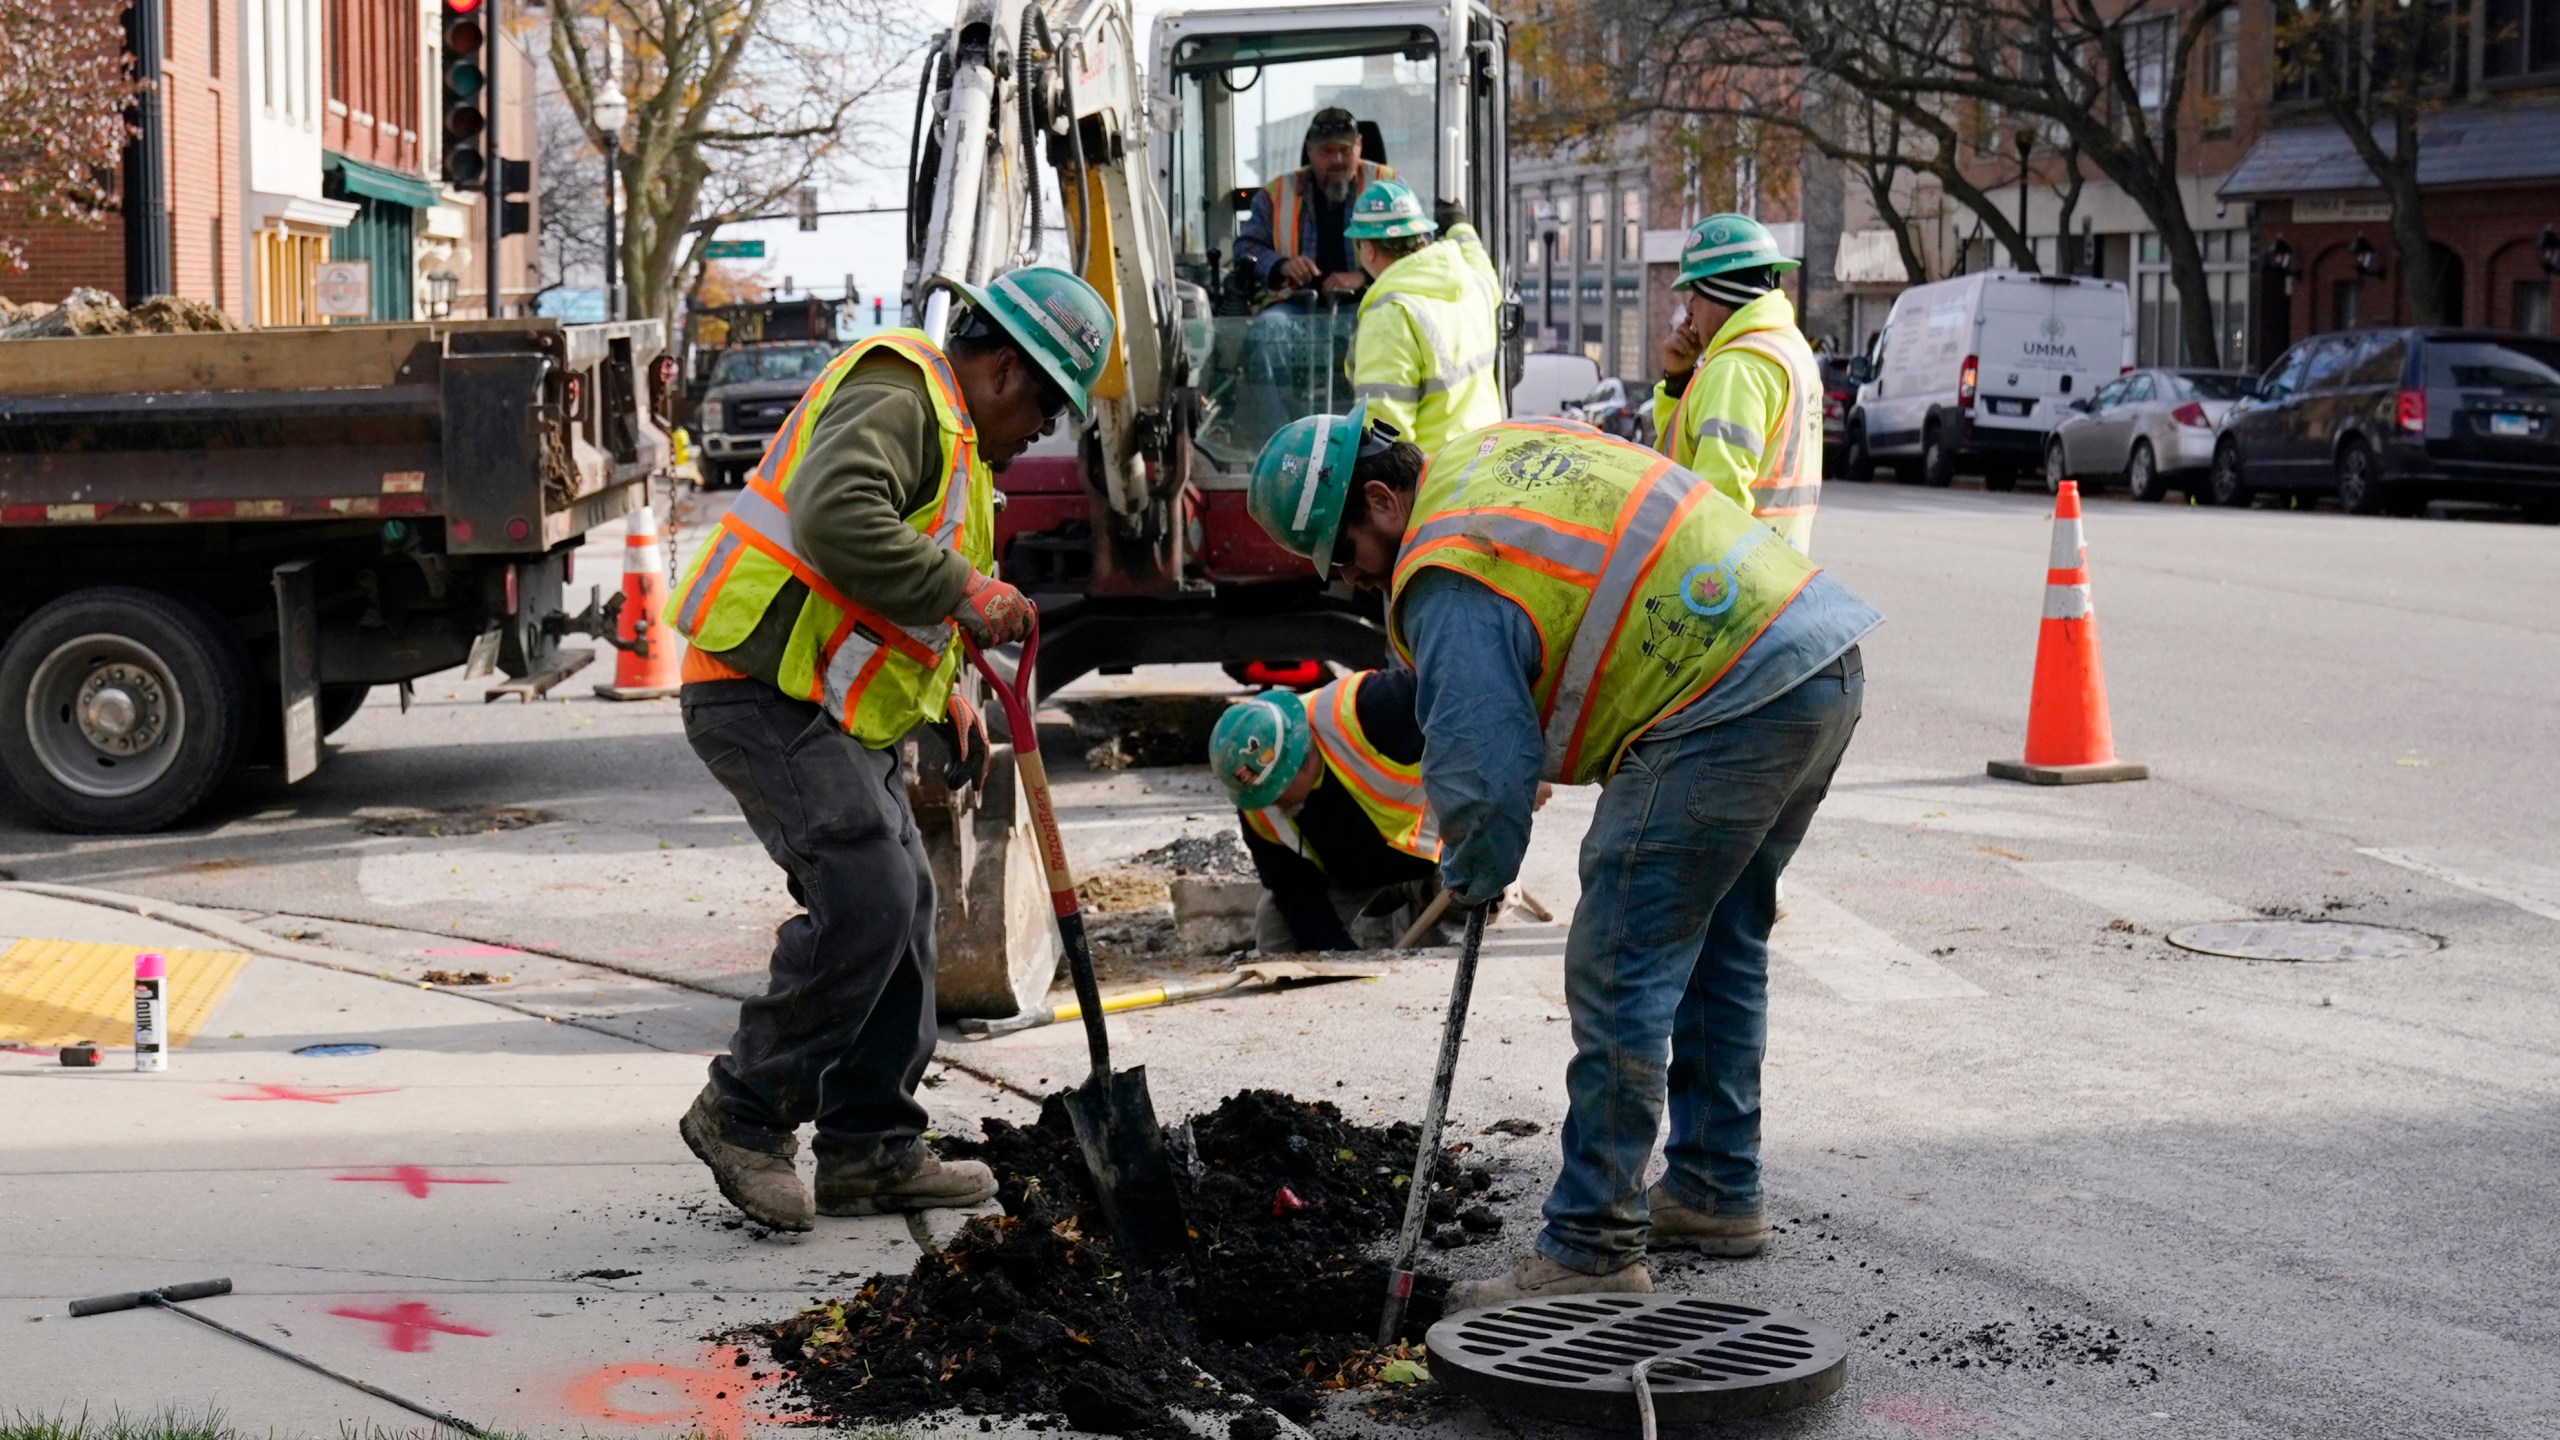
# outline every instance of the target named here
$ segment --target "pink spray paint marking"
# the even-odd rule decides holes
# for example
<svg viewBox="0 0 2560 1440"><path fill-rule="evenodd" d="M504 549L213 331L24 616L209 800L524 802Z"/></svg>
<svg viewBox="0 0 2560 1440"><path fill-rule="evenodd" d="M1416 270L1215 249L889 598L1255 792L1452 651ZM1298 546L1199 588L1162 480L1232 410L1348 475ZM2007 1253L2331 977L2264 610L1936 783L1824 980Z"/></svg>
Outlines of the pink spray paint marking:
<svg viewBox="0 0 2560 1440"><path fill-rule="evenodd" d="M497 1185L509 1183L502 1179L488 1178L444 1177L433 1175L427 1168L409 1165L391 1167L391 1173L383 1175L339 1175L331 1178L342 1181L400 1184L411 1197L427 1198L433 1185Z"/></svg>
<svg viewBox="0 0 2560 1440"><path fill-rule="evenodd" d="M334 1105L345 1097L391 1093L397 1093L399 1087L321 1091L304 1091L286 1085L258 1084L252 1087L256 1093L227 1095L216 1098L226 1101L295 1101Z"/></svg>
<svg viewBox="0 0 2560 1440"><path fill-rule="evenodd" d="M474 944L469 946L425 949L416 953L432 957L485 958L525 956L528 952L502 945Z"/></svg>
<svg viewBox="0 0 2560 1440"><path fill-rule="evenodd" d="M417 1353L431 1351L433 1334L488 1338L491 1332L446 1320L424 1302L407 1301L385 1311L367 1311L341 1307L328 1311L331 1315L387 1326L384 1336L385 1348L404 1353Z"/></svg>

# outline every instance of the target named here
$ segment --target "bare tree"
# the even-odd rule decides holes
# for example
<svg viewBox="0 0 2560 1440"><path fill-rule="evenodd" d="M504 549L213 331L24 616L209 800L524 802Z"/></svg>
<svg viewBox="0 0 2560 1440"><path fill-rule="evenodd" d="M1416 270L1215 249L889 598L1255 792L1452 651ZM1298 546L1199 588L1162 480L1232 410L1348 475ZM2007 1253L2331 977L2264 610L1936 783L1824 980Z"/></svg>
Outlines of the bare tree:
<svg viewBox="0 0 2560 1440"><path fill-rule="evenodd" d="M619 257L633 315L663 316L701 262L700 247L723 224L775 211L800 187L826 177L859 138L882 131L866 103L889 92L914 39L921 12L896 0L557 0L550 32L552 63L564 97L599 155L603 142L592 121L595 97L606 84L618 82L630 103L619 152L621 206Z"/></svg>
<svg viewBox="0 0 2560 1440"><path fill-rule="evenodd" d="M2461 67L2458 10L2429 0L2274 0L2277 83L2309 93L2336 124L2389 200L2391 237L2410 316L2418 324L2447 323L2438 251L2428 236L2418 172L2420 116L2457 88L2452 83Z"/></svg>
<svg viewBox="0 0 2560 1440"><path fill-rule="evenodd" d="M555 92L543 95L537 105L537 154L539 245L537 298L552 291L601 289L605 226L603 184L605 160L590 143L587 126L564 98Z"/></svg>
<svg viewBox="0 0 2560 1440"><path fill-rule="evenodd" d="M0 0L0 220L94 224L116 208L115 168L131 135L125 109L142 87L131 75L119 0ZM25 237L0 232L0 261L12 272L24 269Z"/></svg>

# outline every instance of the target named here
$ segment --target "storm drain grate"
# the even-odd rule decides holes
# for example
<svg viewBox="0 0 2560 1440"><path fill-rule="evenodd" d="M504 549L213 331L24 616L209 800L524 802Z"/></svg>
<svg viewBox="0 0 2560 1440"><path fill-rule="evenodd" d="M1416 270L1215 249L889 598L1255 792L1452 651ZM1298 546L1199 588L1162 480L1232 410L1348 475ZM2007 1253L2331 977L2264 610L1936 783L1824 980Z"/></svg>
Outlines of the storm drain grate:
<svg viewBox="0 0 2560 1440"><path fill-rule="evenodd" d="M1509 1307L1460 1312L1433 1325L1425 1338L1434 1377L1453 1391L1498 1410L1591 1425L1635 1425L1640 1415L1631 1370L1640 1362L1655 1360L1647 1379L1654 1410L1664 1423L1686 1423L1785 1411L1833 1393L1844 1382L1846 1339L1805 1318L1748 1305L1684 1296L1600 1294L1527 1302Z"/></svg>
<svg viewBox="0 0 2560 1440"><path fill-rule="evenodd" d="M2167 937L2171 944L2196 952L2243 959L2301 962L2331 962L2400 959L2433 952L2440 946L2435 938L2418 932L2356 923L2277 920L2204 924L2172 931Z"/></svg>

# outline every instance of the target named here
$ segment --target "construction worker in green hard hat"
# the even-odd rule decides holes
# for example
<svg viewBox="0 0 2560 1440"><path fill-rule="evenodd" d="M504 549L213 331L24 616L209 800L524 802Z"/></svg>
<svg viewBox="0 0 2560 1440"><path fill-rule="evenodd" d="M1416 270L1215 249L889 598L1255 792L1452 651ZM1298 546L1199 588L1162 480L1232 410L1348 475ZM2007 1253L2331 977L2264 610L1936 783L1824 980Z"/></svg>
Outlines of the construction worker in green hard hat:
<svg viewBox="0 0 2560 1440"><path fill-rule="evenodd" d="M1817 362L1777 277L1799 265L1783 256L1767 227L1746 216L1727 213L1708 216L1689 231L1673 286L1685 309L1660 348L1664 377L1655 392L1656 435L1662 453L1710 482L1806 554L1820 495L1824 390Z"/></svg>
<svg viewBox="0 0 2560 1440"><path fill-rule="evenodd" d="M1510 421L1455 437L1434 456L1382 434L1357 412L1294 421L1267 444L1248 486L1247 509L1282 545L1358 588L1383 592L1390 645L1414 669L1423 792L1442 839L1440 876L1460 907L1491 903L1520 872L1539 781L1601 786L1589 833L1579 838L1582 896L1567 943L1563 980L1576 1054L1566 1070L1561 1165L1534 1249L1501 1274L1460 1282L1447 1295L1448 1312L1593 1291L1650 1291L1649 1251L1679 1247L1736 1257L1756 1254L1768 1240L1760 1167L1760 1072L1766 1036L1768 943L1777 880L1803 840L1859 718L1864 684L1859 642L1881 617L1696 472L1576 422ZM1666 1173L1645 1183L1667 1107Z"/></svg>
<svg viewBox="0 0 2560 1440"><path fill-rule="evenodd" d="M1221 716L1210 737L1210 766L1238 807L1245 842L1264 890L1255 917L1256 948L1266 954L1392 947L1437 894L1439 839L1424 801L1419 768L1423 740L1413 714L1413 673L1399 667L1351 674L1303 695L1279 689L1236 703Z"/></svg>
<svg viewBox="0 0 2560 1440"><path fill-rule="evenodd" d="M738 1028L678 1130L732 1204L775 1230L808 1231L813 1211L846 1216L979 1203L997 1183L983 1163L939 1160L921 1140L927 1114L914 1095L936 1041L934 884L893 747L917 726L936 726L983 780L988 753L984 725L956 694L963 633L990 647L1024 639L1036 618L1027 598L993 574L993 476L1072 409L1081 416L1114 348L1115 316L1089 284L1064 270L1031 266L963 290L945 342L909 328L876 333L836 356L809 387L679 585L668 620L689 642L680 703L688 741L740 808L805 910L778 928L765 995L743 1003ZM815 1124L816 1196L794 1171L798 1127Z"/></svg>
<svg viewBox="0 0 2560 1440"><path fill-rule="evenodd" d="M1414 193L1399 180L1372 181L1355 200L1345 231L1373 282L1361 302L1352 365L1354 393L1368 402L1368 412L1429 453L1453 435L1501 420L1506 412L1498 372L1500 294L1461 243L1434 240L1438 227Z"/></svg>

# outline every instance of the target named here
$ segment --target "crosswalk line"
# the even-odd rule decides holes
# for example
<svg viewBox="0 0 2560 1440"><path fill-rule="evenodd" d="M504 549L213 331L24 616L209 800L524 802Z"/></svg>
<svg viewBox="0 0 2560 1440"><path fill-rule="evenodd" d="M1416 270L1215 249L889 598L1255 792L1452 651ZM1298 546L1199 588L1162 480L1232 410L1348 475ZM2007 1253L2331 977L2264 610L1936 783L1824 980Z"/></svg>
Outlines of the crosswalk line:
<svg viewBox="0 0 2560 1440"><path fill-rule="evenodd" d="M2250 913L2245 908L2132 862L2107 860L2016 862L2012 867L2030 878L2109 912L2112 916L2160 928L2238 918Z"/></svg>
<svg viewBox="0 0 2560 1440"><path fill-rule="evenodd" d="M2492 858L2483 863L2466 860L2458 867L2445 852L2403 850L2390 848L2361 848L2356 852L2510 904L2530 913L2553 920L2560 920L2560 872L2521 862Z"/></svg>
<svg viewBox="0 0 2560 1440"><path fill-rule="evenodd" d="M1986 993L1979 986L1854 915L1826 897L1791 882L1785 898L1787 914L1772 936L1772 954L1809 975L1844 1000L1859 1004L1981 997Z"/></svg>

